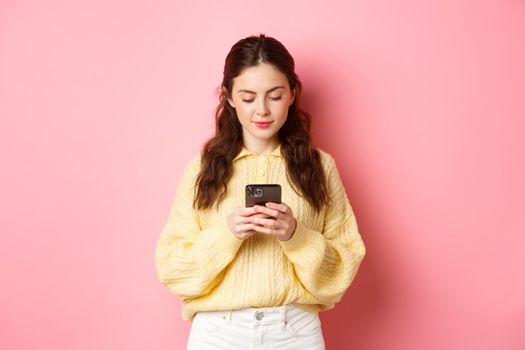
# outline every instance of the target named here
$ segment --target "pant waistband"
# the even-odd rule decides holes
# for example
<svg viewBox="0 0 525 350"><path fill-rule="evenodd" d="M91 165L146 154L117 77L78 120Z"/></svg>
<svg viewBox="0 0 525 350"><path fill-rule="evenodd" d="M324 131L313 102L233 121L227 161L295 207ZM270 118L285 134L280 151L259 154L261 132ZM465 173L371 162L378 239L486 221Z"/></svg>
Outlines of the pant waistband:
<svg viewBox="0 0 525 350"><path fill-rule="evenodd" d="M262 307L258 308L254 307L250 307L233 310L219 311L209 311L199 312L199 317L206 319L214 318L218 317L230 323L234 320L237 323L250 324L255 325L260 324L264 325L273 324L280 324L281 328L284 329L287 321L288 320L308 311L301 309L293 304L286 305L273 307Z"/></svg>

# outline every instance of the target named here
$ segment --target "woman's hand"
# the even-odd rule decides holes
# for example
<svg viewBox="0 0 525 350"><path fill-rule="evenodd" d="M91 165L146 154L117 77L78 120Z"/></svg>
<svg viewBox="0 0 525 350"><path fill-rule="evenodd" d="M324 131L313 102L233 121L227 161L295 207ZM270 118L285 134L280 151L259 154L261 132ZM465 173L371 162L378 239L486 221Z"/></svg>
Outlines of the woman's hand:
<svg viewBox="0 0 525 350"><path fill-rule="evenodd" d="M242 240L246 239L250 237L256 233L255 228L257 226L252 223L252 216L257 216L254 207L238 207L228 216L227 220L228 226L231 232L238 238Z"/></svg>
<svg viewBox="0 0 525 350"><path fill-rule="evenodd" d="M256 215L251 216L249 221L255 225L250 230L276 236L280 241L287 241L292 237L295 231L297 224L296 220L293 215L291 209L284 203L279 204L277 203L268 202L265 206L255 205L253 209L255 213L268 215L266 218Z"/></svg>

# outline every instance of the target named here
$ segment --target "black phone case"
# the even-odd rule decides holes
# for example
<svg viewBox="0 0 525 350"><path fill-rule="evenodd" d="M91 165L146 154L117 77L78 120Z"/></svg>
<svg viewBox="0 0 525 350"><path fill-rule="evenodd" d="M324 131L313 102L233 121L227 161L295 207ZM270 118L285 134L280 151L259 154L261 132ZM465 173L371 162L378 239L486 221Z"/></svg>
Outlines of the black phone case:
<svg viewBox="0 0 525 350"><path fill-rule="evenodd" d="M246 186L245 193L245 197L246 207L250 207L256 205L256 204L264 206L267 202L281 203L281 186L278 184L250 184Z"/></svg>

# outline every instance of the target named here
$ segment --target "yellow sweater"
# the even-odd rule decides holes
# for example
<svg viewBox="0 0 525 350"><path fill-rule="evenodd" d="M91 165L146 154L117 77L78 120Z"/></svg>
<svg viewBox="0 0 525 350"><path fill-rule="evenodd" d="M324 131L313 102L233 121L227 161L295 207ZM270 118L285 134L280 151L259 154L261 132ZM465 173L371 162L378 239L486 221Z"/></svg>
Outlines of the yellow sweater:
<svg viewBox="0 0 525 350"><path fill-rule="evenodd" d="M192 205L195 180L200 168L200 155L195 156L186 166L176 192L174 201L166 223L163 227L155 250L155 263L159 280L173 293L181 297L182 305L182 319L190 321L198 311L238 309L245 307L264 307L277 306L293 303L306 311L323 311L333 308L353 280L365 253L365 247L358 230L355 216L350 205L333 158L321 149L322 164L327 176L329 195L333 200L330 205L318 213L301 197L294 192L287 179L285 161L281 154L279 146L269 155L258 155L243 148L233 162L234 170L226 198L219 207L202 211L193 209ZM245 196L245 186L250 183L277 183L282 185L282 202L288 205L297 221L296 231L290 240L282 242L276 237L258 233L243 241L235 237L227 225L227 217L235 208L244 206Z"/></svg>

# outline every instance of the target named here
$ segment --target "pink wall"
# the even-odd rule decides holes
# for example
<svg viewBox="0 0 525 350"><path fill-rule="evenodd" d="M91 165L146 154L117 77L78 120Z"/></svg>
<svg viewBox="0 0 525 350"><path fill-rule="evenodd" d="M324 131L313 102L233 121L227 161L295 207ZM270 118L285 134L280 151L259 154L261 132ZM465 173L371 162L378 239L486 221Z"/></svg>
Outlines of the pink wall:
<svg viewBox="0 0 525 350"><path fill-rule="evenodd" d="M245 2L241 1L40 1L4 0L0 2L0 156L1 162L0 349L183 349L190 325L181 320L179 300L157 282L153 261L154 246L169 209L182 168L212 132L212 116L225 55L234 42L245 36L262 32L280 39L296 58L298 72L303 81L305 106L313 113L316 143L336 157L368 251L355 283L334 310L321 314L328 349L525 349L525 232L522 220L525 207L524 123L525 113L525 2L516 0L364 1L323 1L315 5L286 1Z"/></svg>

